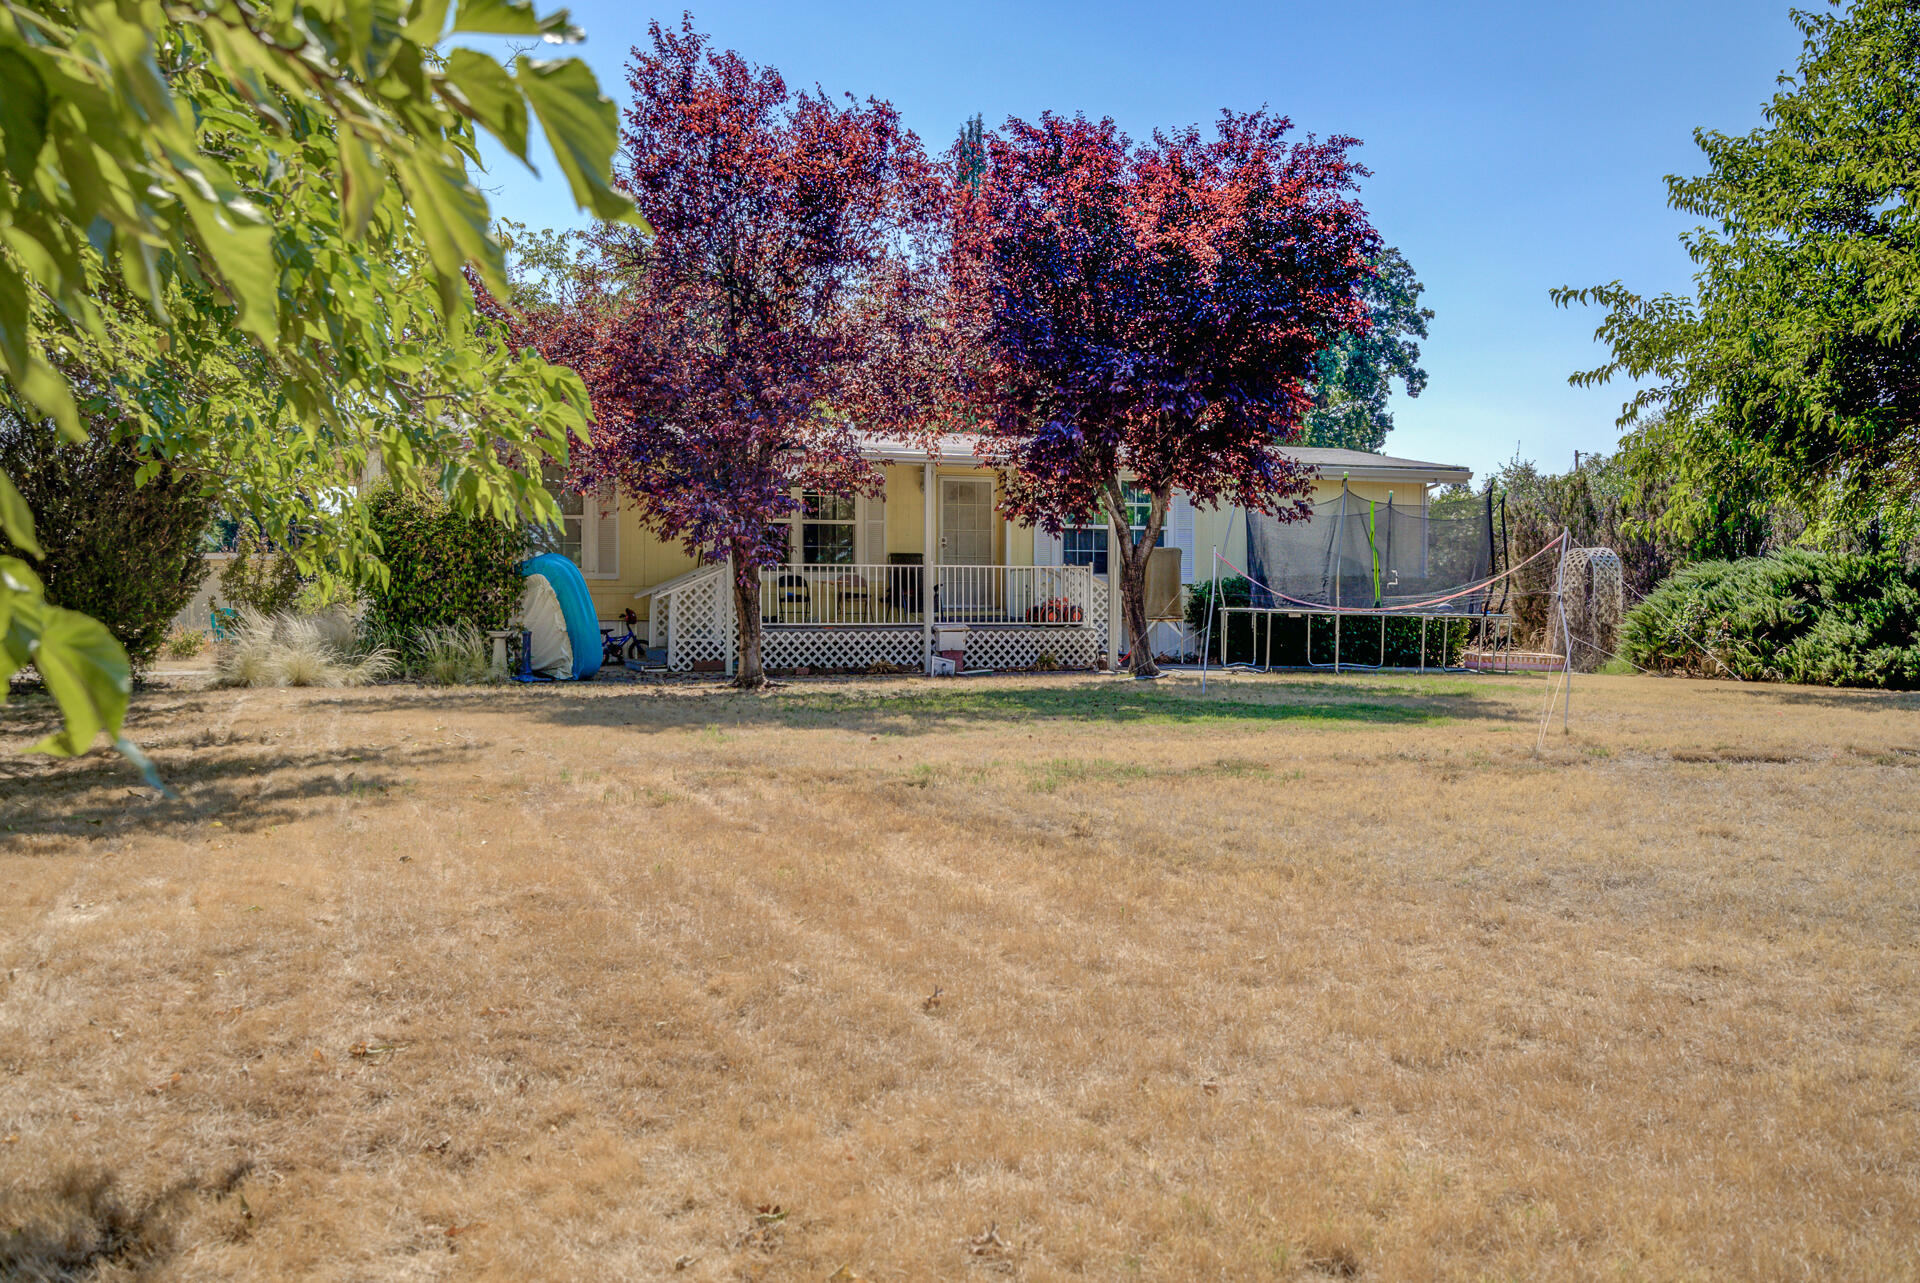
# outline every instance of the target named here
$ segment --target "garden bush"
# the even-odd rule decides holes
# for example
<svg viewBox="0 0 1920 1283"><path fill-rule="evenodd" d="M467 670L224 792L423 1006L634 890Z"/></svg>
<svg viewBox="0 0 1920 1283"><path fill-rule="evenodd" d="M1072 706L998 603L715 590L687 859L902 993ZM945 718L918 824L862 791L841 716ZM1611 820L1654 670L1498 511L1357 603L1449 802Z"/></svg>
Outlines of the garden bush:
<svg viewBox="0 0 1920 1283"><path fill-rule="evenodd" d="M307 583L292 554L286 550L270 545L255 532L243 527L233 541L234 556L218 576L218 594L221 604L236 609L248 609L265 617L293 610Z"/></svg>
<svg viewBox="0 0 1920 1283"><path fill-rule="evenodd" d="M163 647L164 653L170 658L184 660L197 657L206 646L209 636L208 629L176 626L170 629L166 635Z"/></svg>
<svg viewBox="0 0 1920 1283"><path fill-rule="evenodd" d="M27 557L0 535L0 553L23 557L43 579L49 602L99 619L120 643L136 669L146 668L160 651L173 617L191 600L207 571L200 543L215 509L198 478L164 465L142 485L134 484L139 470L152 461L129 442L114 436L111 423L94 422L88 440L78 444L60 439L51 425L0 410L0 470L10 476L32 513L45 559Z"/></svg>
<svg viewBox="0 0 1920 1283"><path fill-rule="evenodd" d="M459 514L440 496L383 487L369 499L369 523L380 540L388 573L385 583L370 578L363 586L368 600L366 624L371 635L391 639L412 657L420 632L465 624L482 631L504 627L516 609L523 586L517 567L527 554L527 534L523 529Z"/></svg>
<svg viewBox="0 0 1920 1283"><path fill-rule="evenodd" d="M1913 689L1920 686L1920 570L1903 568L1892 556L1790 550L1763 557L1700 563L1672 575L1627 614L1623 627L1623 655L1644 668L1698 675L1828 685Z"/></svg>

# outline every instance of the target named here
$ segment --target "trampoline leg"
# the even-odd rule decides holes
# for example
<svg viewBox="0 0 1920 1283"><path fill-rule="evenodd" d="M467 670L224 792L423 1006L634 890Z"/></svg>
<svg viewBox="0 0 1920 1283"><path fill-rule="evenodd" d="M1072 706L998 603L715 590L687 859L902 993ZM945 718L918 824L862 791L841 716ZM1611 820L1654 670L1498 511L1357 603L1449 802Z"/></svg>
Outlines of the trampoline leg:
<svg viewBox="0 0 1920 1283"><path fill-rule="evenodd" d="M1421 620L1421 633L1419 667L1421 672L1424 672L1428 625L1429 621L1424 615Z"/></svg>
<svg viewBox="0 0 1920 1283"><path fill-rule="evenodd" d="M1337 612L1334 617L1335 623L1334 671L1338 674L1341 668L1341 617Z"/></svg>
<svg viewBox="0 0 1920 1283"><path fill-rule="evenodd" d="M1382 669L1387 668L1384 636L1385 622L1385 615L1379 617L1379 661L1378 666Z"/></svg>

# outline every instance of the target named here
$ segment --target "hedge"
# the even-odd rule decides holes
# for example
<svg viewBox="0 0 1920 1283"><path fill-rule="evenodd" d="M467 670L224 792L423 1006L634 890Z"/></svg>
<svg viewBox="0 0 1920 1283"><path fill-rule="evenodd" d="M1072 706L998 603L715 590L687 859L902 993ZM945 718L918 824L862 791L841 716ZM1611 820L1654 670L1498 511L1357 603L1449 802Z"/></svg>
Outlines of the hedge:
<svg viewBox="0 0 1920 1283"><path fill-rule="evenodd" d="M523 585L517 567L527 554L528 541L525 529L459 514L440 495L403 491L388 485L369 498L369 521L379 538L388 574L385 583L370 578L363 586L368 598L366 624L370 632L405 645L418 629L447 627L465 622L483 630L504 628L517 606Z"/></svg>
<svg viewBox="0 0 1920 1283"><path fill-rule="evenodd" d="M1920 570L1904 568L1893 557L1791 550L1764 557L1699 563L1669 577L1627 614L1622 631L1623 656L1644 668L1697 675L1824 685L1912 689L1920 687Z"/></svg>

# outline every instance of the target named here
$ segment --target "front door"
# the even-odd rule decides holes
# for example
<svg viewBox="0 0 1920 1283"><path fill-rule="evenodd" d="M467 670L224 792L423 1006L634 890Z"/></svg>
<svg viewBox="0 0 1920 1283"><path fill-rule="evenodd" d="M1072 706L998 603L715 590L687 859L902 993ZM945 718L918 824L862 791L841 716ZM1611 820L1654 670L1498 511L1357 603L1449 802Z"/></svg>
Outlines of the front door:
<svg viewBox="0 0 1920 1283"><path fill-rule="evenodd" d="M950 565L992 565L992 539L993 483L990 478L949 478L940 478L940 563Z"/></svg>
<svg viewBox="0 0 1920 1283"><path fill-rule="evenodd" d="M992 565L993 502L993 479L980 477L939 477L939 564L948 567L988 567ZM971 571L952 569L940 573L942 610L976 610L991 604L993 594L992 571L982 569Z"/></svg>

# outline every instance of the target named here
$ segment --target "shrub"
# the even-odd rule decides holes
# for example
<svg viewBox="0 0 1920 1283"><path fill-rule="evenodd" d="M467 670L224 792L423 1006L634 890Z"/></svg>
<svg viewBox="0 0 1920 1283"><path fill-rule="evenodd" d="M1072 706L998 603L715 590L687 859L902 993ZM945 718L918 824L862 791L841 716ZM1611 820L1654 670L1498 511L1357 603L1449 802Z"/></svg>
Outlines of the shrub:
<svg viewBox="0 0 1920 1283"><path fill-rule="evenodd" d="M1764 557L1696 564L1672 576L1627 614L1623 627L1623 655L1648 669L1755 680L1904 689L1920 688L1920 570L1905 569L1891 556L1789 550Z"/></svg>
<svg viewBox="0 0 1920 1283"><path fill-rule="evenodd" d="M189 659L198 655L204 648L208 639L207 629L176 627L169 631L164 641L163 650L167 657L177 659Z"/></svg>
<svg viewBox="0 0 1920 1283"><path fill-rule="evenodd" d="M1336 637L1335 619L1328 615L1296 616L1283 614L1213 616L1210 662L1218 663L1224 651L1226 663L1271 664L1276 667L1305 667L1309 661L1329 666L1334 660ZM1466 618L1428 622L1422 647L1422 622L1416 618L1385 618L1349 615L1340 622L1340 653L1343 663L1387 667L1439 667L1459 662L1472 633L1472 622ZM1211 581L1193 584L1187 604L1187 627L1196 647L1205 641ZM1252 603L1251 583L1238 576L1220 580L1220 599L1223 607L1244 607Z"/></svg>
<svg viewBox="0 0 1920 1283"><path fill-rule="evenodd" d="M1223 652L1228 656L1228 662L1246 662L1252 655L1252 627L1248 616L1233 616L1230 622L1218 614L1212 617L1211 655L1216 661ZM1207 642L1209 613L1214 587L1212 579L1191 585L1186 602L1186 619L1189 634L1198 648ZM1218 580L1220 604L1226 607L1245 607L1251 602L1251 585L1249 580L1239 575Z"/></svg>
<svg viewBox="0 0 1920 1283"><path fill-rule="evenodd" d="M1277 668L1304 668L1310 659L1317 665L1331 665L1334 648L1334 621L1330 615L1213 616L1213 641L1209 662L1233 665L1264 665L1270 661ZM1421 621L1416 618L1386 618L1351 615L1340 620L1340 662L1382 668L1417 668L1424 660L1429 669L1457 664L1473 633L1473 619L1430 620L1421 646ZM1187 630L1197 646L1206 640L1206 618L1213 582L1200 582L1187 591ZM1224 608L1253 604L1252 584L1238 575L1219 581L1219 600ZM1308 650L1309 629L1313 646Z"/></svg>
<svg viewBox="0 0 1920 1283"><path fill-rule="evenodd" d="M488 653L487 638L469 621L464 620L456 624L415 630L410 650L414 658L413 671L423 679L441 685L468 685L491 681L495 675Z"/></svg>
<svg viewBox="0 0 1920 1283"><path fill-rule="evenodd" d="M251 611L262 616L272 616L292 611L304 588L305 581L294 558L287 550L271 546L255 532L243 530L235 540L233 558L221 572L218 581L220 602L232 608Z"/></svg>
<svg viewBox="0 0 1920 1283"><path fill-rule="evenodd" d="M373 634L397 639L410 650L418 631L465 624L482 631L504 627L518 605L523 584L517 570L527 551L526 531L491 520L471 518L454 511L444 498L384 487L369 499L369 521L380 540L388 574L385 584L370 579L364 586L368 599L367 625Z"/></svg>
<svg viewBox="0 0 1920 1283"><path fill-rule="evenodd" d="M385 647L364 648L359 642L357 624L347 613L336 611L313 615L285 613L269 616L243 606L229 639L215 646L213 675L216 685L254 687L301 686L345 687L363 685L389 675L397 667L394 655Z"/></svg>
<svg viewBox="0 0 1920 1283"><path fill-rule="evenodd" d="M24 419L0 408L0 470L11 478L33 515L45 559L28 558L0 535L0 553L24 557L43 579L49 602L99 619L122 645L136 669L147 667L158 654L173 618L192 598L207 571L200 544L215 508L198 479L164 465L142 485L134 484L138 471L151 461L132 444L113 435L113 424L93 422L88 440L77 444L60 439L50 424Z"/></svg>

